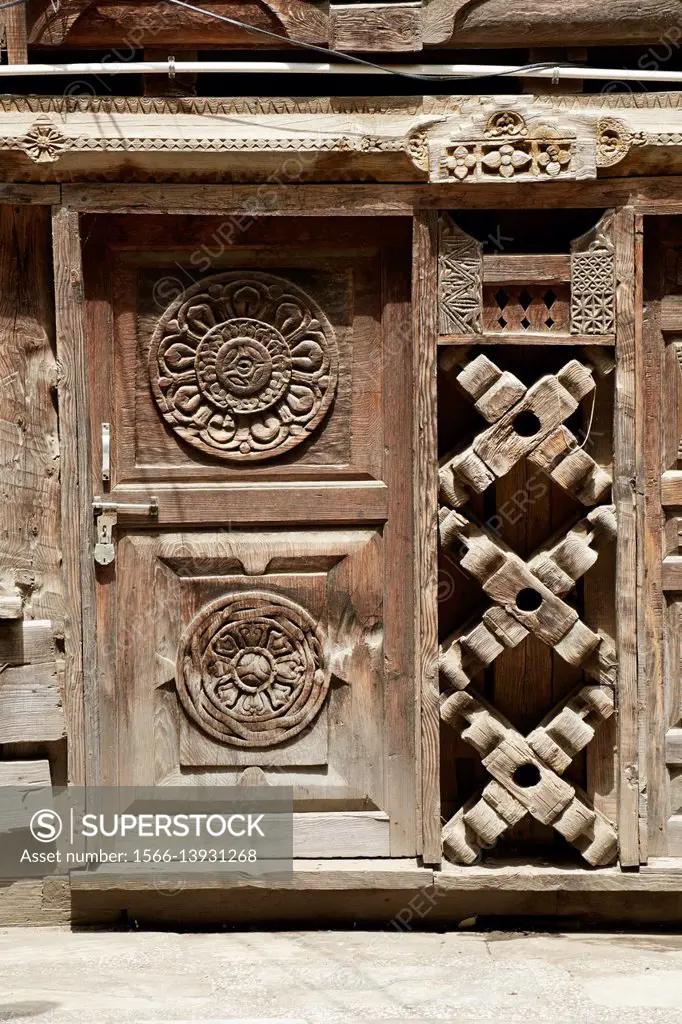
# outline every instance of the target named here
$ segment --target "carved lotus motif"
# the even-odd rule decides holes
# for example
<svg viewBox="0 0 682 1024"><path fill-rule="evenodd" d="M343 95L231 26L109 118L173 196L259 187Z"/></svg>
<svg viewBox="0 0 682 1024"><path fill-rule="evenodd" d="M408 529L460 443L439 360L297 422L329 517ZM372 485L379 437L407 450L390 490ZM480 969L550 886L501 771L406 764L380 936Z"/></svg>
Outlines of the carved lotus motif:
<svg viewBox="0 0 682 1024"><path fill-rule="evenodd" d="M330 679L323 631L304 608L291 600L264 590L230 594L209 605L191 622L180 641L177 665L178 694L185 711L205 732L222 741L237 746L268 747L296 736L311 723L321 708L327 693Z"/></svg>
<svg viewBox="0 0 682 1024"><path fill-rule="evenodd" d="M331 324L316 303L294 284L271 274L235 272L213 276L185 291L165 312L152 338L149 355L149 374L153 395L164 420L186 442L206 453L227 460L256 460L275 456L303 442L323 419L335 395L338 367L337 345Z"/></svg>

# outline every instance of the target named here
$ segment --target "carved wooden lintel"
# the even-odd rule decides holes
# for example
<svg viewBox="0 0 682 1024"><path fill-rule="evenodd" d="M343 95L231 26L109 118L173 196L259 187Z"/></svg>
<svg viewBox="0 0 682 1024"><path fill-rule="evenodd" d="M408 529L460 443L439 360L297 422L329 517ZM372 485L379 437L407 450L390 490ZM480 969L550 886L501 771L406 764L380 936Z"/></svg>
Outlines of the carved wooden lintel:
<svg viewBox="0 0 682 1024"><path fill-rule="evenodd" d="M665 146L667 165L678 153L682 168L682 109L670 99L663 111L653 106L652 97L643 97L640 105L621 106L621 99L613 99L613 112L604 97L563 97L563 103L548 97L412 97L389 99L234 99L73 96L68 98L0 97L0 156L8 178L15 166L20 177L38 177L48 169L51 177L88 178L90 156L93 174L101 175L103 153L112 174L118 166L138 167L159 178L168 173L193 173L201 167L216 167L224 178L226 165L233 181L272 180L274 169L277 183L325 180L426 181L467 185L561 182L619 173L624 162L632 173L639 158Z"/></svg>

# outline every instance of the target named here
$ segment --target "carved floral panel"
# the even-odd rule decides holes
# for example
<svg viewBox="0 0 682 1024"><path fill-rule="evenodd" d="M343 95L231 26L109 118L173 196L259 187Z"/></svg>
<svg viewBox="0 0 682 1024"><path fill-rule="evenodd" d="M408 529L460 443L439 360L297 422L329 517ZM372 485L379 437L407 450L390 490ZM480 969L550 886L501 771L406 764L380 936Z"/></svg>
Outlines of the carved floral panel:
<svg viewBox="0 0 682 1024"><path fill-rule="evenodd" d="M335 333L325 313L302 289L281 277L255 270L217 274L187 289L166 309L154 332L149 354L149 375L153 397L164 420L181 439L204 453L226 460L260 460L276 456L300 444L319 426L334 399L338 374L338 354Z"/></svg>
<svg viewBox="0 0 682 1024"><path fill-rule="evenodd" d="M305 608L291 600L267 591L249 591L229 594L205 606L189 624L180 641L177 662L177 685L179 698L186 713L203 731L223 742L242 747L269 747L295 737L312 722L322 707L329 687L330 674L326 656L324 632Z"/></svg>

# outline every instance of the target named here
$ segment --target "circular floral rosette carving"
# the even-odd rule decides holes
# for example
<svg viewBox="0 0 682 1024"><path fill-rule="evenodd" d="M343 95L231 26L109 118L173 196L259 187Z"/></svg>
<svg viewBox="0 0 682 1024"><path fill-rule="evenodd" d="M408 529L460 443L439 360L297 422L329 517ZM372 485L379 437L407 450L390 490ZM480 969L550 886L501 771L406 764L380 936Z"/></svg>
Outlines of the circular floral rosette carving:
<svg viewBox="0 0 682 1024"><path fill-rule="evenodd" d="M222 742L241 747L269 747L294 737L311 723L321 708L328 690L330 678L323 631L304 608L286 598L262 590L229 594L206 606L187 627L180 640L177 663L177 684L180 701L190 718L204 731Z"/></svg>
<svg viewBox="0 0 682 1024"><path fill-rule="evenodd" d="M231 272L211 277L188 289L167 308L154 333L149 351L149 374L153 396L164 419L182 439L207 454L228 460L254 460L277 456L305 440L323 419L335 395L338 371L338 354L333 328L319 306L297 286L272 274L256 272Z"/></svg>

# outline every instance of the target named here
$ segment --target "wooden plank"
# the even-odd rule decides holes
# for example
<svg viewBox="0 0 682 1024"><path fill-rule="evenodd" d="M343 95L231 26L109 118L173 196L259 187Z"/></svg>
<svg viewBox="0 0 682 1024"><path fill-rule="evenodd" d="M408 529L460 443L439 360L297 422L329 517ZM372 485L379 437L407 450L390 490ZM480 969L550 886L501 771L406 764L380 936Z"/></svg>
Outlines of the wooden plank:
<svg viewBox="0 0 682 1024"><path fill-rule="evenodd" d="M91 492L88 455L87 406L84 375L85 344L82 312L83 290L78 215L63 208L54 208L53 213L53 246L57 352L60 368L59 389L62 502L61 509L65 610L65 710L69 740L69 781L75 785L97 784L99 767L97 698L93 646L95 627L93 615L94 601L88 534L92 532Z"/></svg>
<svg viewBox="0 0 682 1024"><path fill-rule="evenodd" d="M422 50L422 3L366 3L332 4L329 9L329 47L345 51L413 51Z"/></svg>
<svg viewBox="0 0 682 1024"><path fill-rule="evenodd" d="M49 211L40 208L0 206L0 493L4 495L2 551L0 558L0 619L62 619L62 608L60 568L58 423L53 394L57 370L53 351L54 319L49 243Z"/></svg>
<svg viewBox="0 0 682 1024"><path fill-rule="evenodd" d="M64 712L62 703L57 663L51 665L27 666L6 669L0 676L0 743L39 742L62 739L66 734Z"/></svg>
<svg viewBox="0 0 682 1024"><path fill-rule="evenodd" d="M0 595L0 620L17 620L23 618L23 600L21 596L8 595Z"/></svg>
<svg viewBox="0 0 682 1024"><path fill-rule="evenodd" d="M665 835L652 823L666 820L667 812L663 809L667 801L667 777L662 747L664 730L663 703L665 699L664 653L665 612L662 585L661 555L663 548L661 513L661 474L662 470L661 397L664 392L664 357L659 318L659 304L652 302L643 305L643 220L639 215L636 220L636 272L635 309L637 313L635 336L636 384L637 389L636 466L638 550L638 683L640 715L639 754L639 774L642 862L646 862L649 851L654 855L665 853Z"/></svg>
<svg viewBox="0 0 682 1024"><path fill-rule="evenodd" d="M388 517L388 489L382 481L330 483L298 482L234 484L210 486L193 485L159 486L118 486L108 496L119 502L146 503L151 495L159 498L159 514L153 520L155 526L193 523L226 525L240 521L248 521L255 524L310 521L330 523L381 522ZM121 513L121 523L128 525L151 525L150 516L143 514Z"/></svg>
<svg viewBox="0 0 682 1024"><path fill-rule="evenodd" d="M666 842L667 854L670 857L682 857L682 815L674 815L667 821L667 844Z"/></svg>
<svg viewBox="0 0 682 1024"><path fill-rule="evenodd" d="M542 255L512 254L508 255L490 254L483 257L483 280L485 284L493 284L510 282L554 283L569 282L571 278L571 255Z"/></svg>
<svg viewBox="0 0 682 1024"><path fill-rule="evenodd" d="M9 787L42 788L51 786L51 775L49 761L45 760L24 761L19 760L15 761L0 761L0 787Z"/></svg>
<svg viewBox="0 0 682 1024"><path fill-rule="evenodd" d="M557 345L573 347L578 346L613 346L616 340L614 335L574 335L549 332L529 332L520 333L510 332L488 333L465 335L438 335L438 347L481 345Z"/></svg>
<svg viewBox="0 0 682 1024"><path fill-rule="evenodd" d="M56 647L52 621L47 620L43 621L28 621L5 623L0 630L0 664L11 665L35 664L56 661Z"/></svg>
<svg viewBox="0 0 682 1024"><path fill-rule="evenodd" d="M621 867L639 866L638 701L637 648L637 582L638 576L636 496L635 492L636 414L635 370L636 366L635 307L635 215L631 207L616 212L615 225L616 307L617 319L614 478L613 490L618 519L616 582L616 612L618 649L619 769L619 854Z"/></svg>
<svg viewBox="0 0 682 1024"><path fill-rule="evenodd" d="M227 879L207 878L198 870L196 879L185 879L184 887L192 889L210 888L288 890L304 892L330 890L418 890L433 884L434 871L420 867L415 859L368 859L354 859L294 860L292 879L279 881L260 881L256 879ZM119 877L112 877L111 869L106 870L106 866L95 871L72 872L70 879L73 889L99 891L107 889L141 890L150 889L150 879L120 878L120 866L117 870Z"/></svg>
<svg viewBox="0 0 682 1024"><path fill-rule="evenodd" d="M663 473L661 480L661 502L664 507L678 507L682 506L682 471L671 470Z"/></svg>
<svg viewBox="0 0 682 1024"><path fill-rule="evenodd" d="M415 344L414 391L415 398L413 444L415 536L416 540L415 591L415 678L420 698L420 736L421 812L423 843L422 856L425 864L436 865L441 863L440 789L439 753L440 749L440 723L438 657L438 541L437 477L438 461L437 436L437 342L438 320L437 264L438 252L438 219L436 214L419 212L415 216L413 230L413 290L412 294Z"/></svg>
<svg viewBox="0 0 682 1024"><path fill-rule="evenodd" d="M682 556L678 555L672 555L665 558L660 566L660 585L664 591L674 592L678 593L682 592Z"/></svg>
<svg viewBox="0 0 682 1024"><path fill-rule="evenodd" d="M660 330L665 331L682 331L682 296L670 295L663 297L660 303Z"/></svg>
<svg viewBox="0 0 682 1024"><path fill-rule="evenodd" d="M2 182L0 186L0 203L15 205L42 205L51 206L57 204L61 201L61 186L39 183L14 183Z"/></svg>
<svg viewBox="0 0 682 1024"><path fill-rule="evenodd" d="M460 184L317 184L271 185L135 184L113 183L103 184L65 184L61 186L62 201L68 208L85 212L154 213L185 213L197 215L244 215L245 210L249 217L268 216L412 216L414 209L538 208L538 185L533 183L519 184L510 183L490 184L477 188L464 187ZM682 212L682 176L600 178L594 181L542 182L543 207L576 208L634 206L642 215ZM11 186L26 189L56 188L37 185Z"/></svg>
<svg viewBox="0 0 682 1024"><path fill-rule="evenodd" d="M413 670L415 655L413 590L415 566L414 528L414 504L404 497L411 487L413 472L413 362L415 350L411 300L411 234L406 230L403 245L390 247L382 261L382 342L384 369L382 395L386 460L384 477L389 497L389 519L384 531L387 569L385 583L383 712L386 720L384 754L386 766L386 808L391 816L391 856L412 856L417 850L419 828L415 811L418 800L419 695Z"/></svg>
<svg viewBox="0 0 682 1024"><path fill-rule="evenodd" d="M295 813L293 817L293 849L295 858L322 858L387 857L391 856L390 821L388 814L376 811L321 812Z"/></svg>
<svg viewBox="0 0 682 1024"><path fill-rule="evenodd" d="M682 872L667 867L664 871L653 871L645 869L638 873L624 873L617 866L587 870L576 867L559 867L515 862L498 866L458 866L444 863L442 871L435 873L434 882L437 894L444 895L461 891L562 893L567 892L613 892L625 894L639 892L667 892L682 893Z"/></svg>
<svg viewBox="0 0 682 1024"><path fill-rule="evenodd" d="M7 64L28 64L28 58L26 12L24 3L4 10L0 16L0 24L4 22L6 42Z"/></svg>

